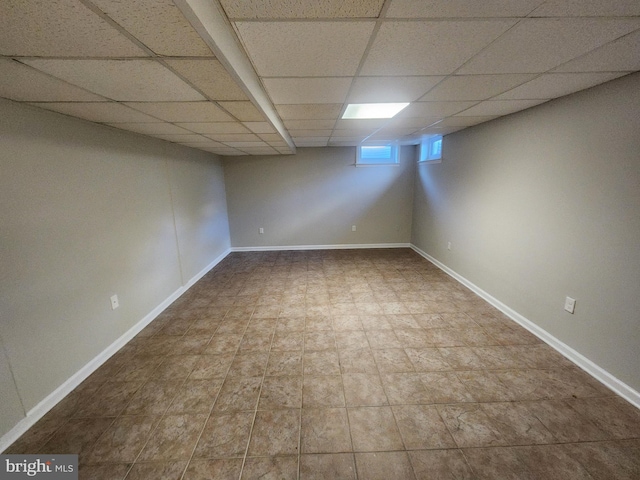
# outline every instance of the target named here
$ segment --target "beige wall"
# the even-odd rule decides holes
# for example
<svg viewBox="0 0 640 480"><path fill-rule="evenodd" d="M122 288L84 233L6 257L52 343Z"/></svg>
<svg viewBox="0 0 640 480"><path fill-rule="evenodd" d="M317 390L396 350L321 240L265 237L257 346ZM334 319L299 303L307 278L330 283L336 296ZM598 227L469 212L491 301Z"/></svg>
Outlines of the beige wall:
<svg viewBox="0 0 640 480"><path fill-rule="evenodd" d="M225 159L224 164L232 247L406 243L410 241L412 197L415 147L402 147L400 166L355 167L355 147L330 147L326 148L301 148L295 156L235 157ZM260 227L264 228L264 235L257 234ZM357 232L351 232L352 225L356 225Z"/></svg>
<svg viewBox="0 0 640 480"><path fill-rule="evenodd" d="M1 424L2 432L106 348L230 247L222 164L214 155L105 127L0 99L0 136L2 144L0 156L0 246L1 310L0 335L7 356L0 355L0 369L2 416L13 420ZM118 294L121 307L112 312L109 299L112 294ZM18 394L23 407L15 401Z"/></svg>
<svg viewBox="0 0 640 480"><path fill-rule="evenodd" d="M445 137L443 163L419 166L416 182L413 222L413 243L418 247L635 389L640 391L640 289L640 74L635 74L498 120ZM563 311L565 295L578 299L575 315Z"/></svg>

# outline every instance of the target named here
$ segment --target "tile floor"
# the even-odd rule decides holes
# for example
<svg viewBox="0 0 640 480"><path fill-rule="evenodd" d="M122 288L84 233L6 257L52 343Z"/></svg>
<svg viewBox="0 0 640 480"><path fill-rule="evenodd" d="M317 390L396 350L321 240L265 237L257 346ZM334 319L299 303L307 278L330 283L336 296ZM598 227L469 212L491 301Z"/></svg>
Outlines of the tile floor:
<svg viewBox="0 0 640 480"><path fill-rule="evenodd" d="M409 249L376 250L245 253L231 254L8 449L7 453L78 453L82 479L342 479L640 479L640 412Z"/></svg>

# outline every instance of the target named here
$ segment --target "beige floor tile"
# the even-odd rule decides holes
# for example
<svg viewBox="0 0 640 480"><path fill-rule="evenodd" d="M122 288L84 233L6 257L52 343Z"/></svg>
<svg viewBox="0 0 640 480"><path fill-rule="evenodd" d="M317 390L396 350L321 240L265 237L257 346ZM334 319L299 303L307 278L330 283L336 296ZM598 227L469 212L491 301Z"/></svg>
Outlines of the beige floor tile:
<svg viewBox="0 0 640 480"><path fill-rule="evenodd" d="M154 429L160 420L160 417L140 416L124 416L116 419L114 423L104 432L88 454L86 458L86 463L130 463L134 461L146 443Z"/></svg>
<svg viewBox="0 0 640 480"><path fill-rule="evenodd" d="M493 422L483 410L479 404L459 404L457 405L441 405L437 406L438 411L457 445L462 448L467 447L496 446L505 444L504 439Z"/></svg>
<svg viewBox="0 0 640 480"><path fill-rule="evenodd" d="M263 479L296 480L298 475L298 456L279 456L277 457L267 457L247 458L246 462L243 469L241 479Z"/></svg>
<svg viewBox="0 0 640 480"><path fill-rule="evenodd" d="M390 407L357 407L348 409L349 422L354 451L363 452L398 450L404 450L403 443L394 418L393 413Z"/></svg>
<svg viewBox="0 0 640 480"><path fill-rule="evenodd" d="M114 420L113 418L101 417L103 418L88 418L70 419L56 431L44 446L40 447L36 453L41 454L79 454L81 463L91 448L102 434L107 430Z"/></svg>
<svg viewBox="0 0 640 480"><path fill-rule="evenodd" d="M346 404L348 407L359 406L381 406L389 404L379 374L354 373L343 374L343 380Z"/></svg>
<svg viewBox="0 0 640 480"><path fill-rule="evenodd" d="M242 458L235 459L192 460L189 464L184 475L183 480L208 480L212 479L219 480L238 480L242 467Z"/></svg>
<svg viewBox="0 0 640 480"><path fill-rule="evenodd" d="M307 331L304 336L304 346L305 352L317 350L334 350L336 347L335 337L333 331Z"/></svg>
<svg viewBox="0 0 640 480"><path fill-rule="evenodd" d="M172 381L157 381L151 380L138 389L124 410L122 415L161 415L165 412L176 396L184 380Z"/></svg>
<svg viewBox="0 0 640 480"><path fill-rule="evenodd" d="M205 414L183 414L181 415L168 415L163 418L156 429L152 433L151 437L139 457L139 461L163 461L188 460L198 439L207 418Z"/></svg>
<svg viewBox="0 0 640 480"><path fill-rule="evenodd" d="M186 460L178 462L164 462L142 463L135 463L126 478L131 480L147 480L152 478L155 480L180 480L187 464Z"/></svg>
<svg viewBox="0 0 640 480"><path fill-rule="evenodd" d="M272 351L269 356L266 372L266 376L298 375L302 375L302 352L276 352Z"/></svg>
<svg viewBox="0 0 640 480"><path fill-rule="evenodd" d="M229 414L215 414L209 417L195 449L194 458L244 457L254 417L254 412L240 412Z"/></svg>
<svg viewBox="0 0 640 480"><path fill-rule="evenodd" d="M325 453L352 452L352 447L346 408L324 408L320 409L310 408L305 408L302 412L301 441L301 453Z"/></svg>
<svg viewBox="0 0 640 480"><path fill-rule="evenodd" d="M371 349L367 348L362 349L346 350L339 350L340 368L342 373L378 373L378 369Z"/></svg>
<svg viewBox="0 0 640 480"><path fill-rule="evenodd" d="M406 479L407 480L416 479L408 456L406 452L378 452L376 453L356 453L355 457L358 474L358 478L373 480Z"/></svg>
<svg viewBox="0 0 640 480"><path fill-rule="evenodd" d="M328 350L305 352L303 357L304 375L340 375L340 367L338 354L337 350Z"/></svg>
<svg viewBox="0 0 640 480"><path fill-rule="evenodd" d="M353 453L343 453L341 454L313 454L301 455L300 460L300 480L322 480L331 479L356 480L356 472Z"/></svg>
<svg viewBox="0 0 640 480"><path fill-rule="evenodd" d="M264 374L268 360L269 354L265 352L252 352L244 353L244 352L236 355L233 360L227 374L232 377L256 377L264 375Z"/></svg>
<svg viewBox="0 0 640 480"><path fill-rule="evenodd" d="M338 375L324 376L319 376L305 375L303 381L303 408L333 407L345 407L345 402L344 391L342 378Z"/></svg>
<svg viewBox="0 0 640 480"><path fill-rule="evenodd" d="M640 412L519 325L409 249L264 252L234 252L200 280L22 436L4 453L79 453L81 477L99 480L245 478L339 478L496 479L640 479Z"/></svg>
<svg viewBox="0 0 640 480"><path fill-rule="evenodd" d="M259 410L286 408L302 408L302 376L278 376L276 377L265 377L263 383L258 406Z"/></svg>
<svg viewBox="0 0 640 480"><path fill-rule="evenodd" d="M86 465L80 464L78 472L78 476L80 479L103 480L123 480L131 468L131 464L112 464L90 465Z"/></svg>
<svg viewBox="0 0 640 480"><path fill-rule="evenodd" d="M214 412L223 412L246 411L253 410L256 408L263 377L228 377L225 381L219 393L213 408Z"/></svg>
<svg viewBox="0 0 640 480"><path fill-rule="evenodd" d="M406 449L411 450L434 449L451 448L456 446L450 434L440 416L435 406L425 405L403 405L391 407L393 412Z"/></svg>
<svg viewBox="0 0 640 480"><path fill-rule="evenodd" d="M223 384L223 379L209 379L207 380L187 380L181 387L167 411L167 413L209 413Z"/></svg>
<svg viewBox="0 0 640 480"><path fill-rule="evenodd" d="M493 480L497 479L512 480L533 480L535 478L527 468L520 460L515 447L504 447L502 448L480 448L468 449L462 450L465 456L469 465L474 473L472 478L480 480Z"/></svg>
<svg viewBox="0 0 640 480"><path fill-rule="evenodd" d="M255 419L248 450L248 456L270 456L277 455L298 454L300 427L300 409L286 409L284 410L278 410L258 411Z"/></svg>
<svg viewBox="0 0 640 480"><path fill-rule="evenodd" d="M528 410L536 416L554 436L559 442L576 442L602 440L610 438L609 434L600 428L587 417L569 406L565 401L559 400L542 400L544 401L526 402Z"/></svg>
<svg viewBox="0 0 640 480"><path fill-rule="evenodd" d="M446 450L421 450L408 452L415 474L417 480L474 480L475 478L464 456L460 450L452 449Z"/></svg>

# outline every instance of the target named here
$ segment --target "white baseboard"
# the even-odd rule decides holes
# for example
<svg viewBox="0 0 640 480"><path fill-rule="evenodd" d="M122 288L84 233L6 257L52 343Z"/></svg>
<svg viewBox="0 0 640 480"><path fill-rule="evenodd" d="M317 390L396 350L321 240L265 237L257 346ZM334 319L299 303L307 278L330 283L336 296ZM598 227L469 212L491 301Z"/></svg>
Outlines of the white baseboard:
<svg viewBox="0 0 640 480"><path fill-rule="evenodd" d="M411 244L411 248L423 257L492 305L553 348L569 360L585 371L616 393L624 398L638 408L640 408L640 393L611 374L575 350L491 295L467 279L445 265L416 246Z"/></svg>
<svg viewBox="0 0 640 480"><path fill-rule="evenodd" d="M90 361L55 390L29 411L25 417L21 420L8 432L0 438L0 452L2 452L14 442L49 411L133 338L161 313L207 273L225 258L232 250L227 249L205 268L189 280L186 284L175 291L160 304L104 350Z"/></svg>
<svg viewBox="0 0 640 480"><path fill-rule="evenodd" d="M398 248L411 248L411 243L382 243L380 244L340 244L318 245L304 245L282 246L263 246L241 247L232 247L231 252L247 252L270 251L310 250L350 249L375 249Z"/></svg>

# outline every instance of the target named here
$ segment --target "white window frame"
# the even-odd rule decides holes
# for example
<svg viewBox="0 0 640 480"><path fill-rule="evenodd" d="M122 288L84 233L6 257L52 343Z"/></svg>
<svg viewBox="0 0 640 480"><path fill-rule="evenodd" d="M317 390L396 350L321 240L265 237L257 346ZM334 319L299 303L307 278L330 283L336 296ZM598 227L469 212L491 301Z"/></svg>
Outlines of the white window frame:
<svg viewBox="0 0 640 480"><path fill-rule="evenodd" d="M440 135L435 135L423 139L420 144L419 151L418 163L440 163L442 159L442 153L443 137ZM438 142L441 144L439 149L435 148L435 147Z"/></svg>
<svg viewBox="0 0 640 480"><path fill-rule="evenodd" d="M356 160L355 167L367 167L390 166L399 166L399 145L395 142L383 142L379 143L375 143L359 145L356 148ZM391 149L390 153L391 155L390 161L382 163L366 163L366 160L363 162L361 155L361 151L362 147L390 147Z"/></svg>

